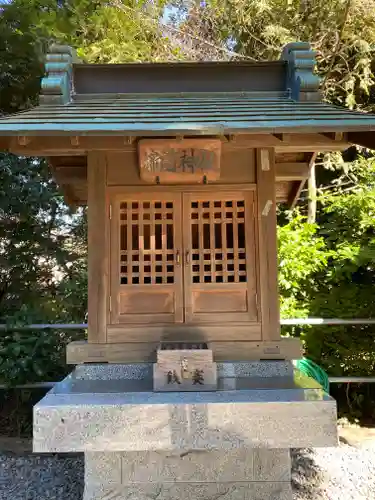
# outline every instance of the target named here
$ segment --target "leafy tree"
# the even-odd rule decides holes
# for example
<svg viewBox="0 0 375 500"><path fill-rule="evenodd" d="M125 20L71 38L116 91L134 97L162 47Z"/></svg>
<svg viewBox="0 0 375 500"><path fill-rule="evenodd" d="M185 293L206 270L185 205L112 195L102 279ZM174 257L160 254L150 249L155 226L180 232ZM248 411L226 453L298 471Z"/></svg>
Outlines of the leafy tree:
<svg viewBox="0 0 375 500"><path fill-rule="evenodd" d="M163 14L165 1L161 0L150 2L146 0L113 0L109 2L102 0L62 0L58 2L54 0L15 0L4 9L8 17L17 19L20 12L26 18L23 26L22 35L28 32L31 39L43 40L44 44L54 41L72 46L77 49L78 54L84 61L94 63L120 63L132 61L155 61L173 57L173 51L162 31L159 23Z"/></svg>
<svg viewBox="0 0 375 500"><path fill-rule="evenodd" d="M318 54L318 71L323 78L323 91L326 98L333 102L345 103L351 107L358 105L372 108L374 99L373 90L374 82L372 74L375 48L375 0L316 0L312 1L290 0L229 0L225 2L218 0L210 0L199 2L193 0L175 3L183 11L182 24L191 24L190 19L194 20L195 32L242 56L258 60L274 60L278 58L284 45L292 41L309 41Z"/></svg>
<svg viewBox="0 0 375 500"><path fill-rule="evenodd" d="M295 318L308 317L311 296L318 292L314 276L320 271L325 270L330 254L323 238L317 235L318 227L314 224L308 224L302 216L295 214L288 223L278 228L279 283L281 315L283 317Z"/></svg>
<svg viewBox="0 0 375 500"><path fill-rule="evenodd" d="M18 9L12 6L6 5L0 8L0 114L18 111L35 103L40 85L40 79L43 73L43 63L42 58L43 44L30 29L31 20L28 8Z"/></svg>
<svg viewBox="0 0 375 500"><path fill-rule="evenodd" d="M375 298L373 293L375 280L375 232L374 221L375 199L375 161L360 159L352 164L350 169L342 174L335 186L322 190L319 198L320 208L317 225L306 224L299 214L288 223L279 228L280 285L282 310L284 317L306 316L332 318L370 318L375 316ZM345 375L358 376L372 375L375 368L375 354L374 349L375 333L373 325L354 325L350 326L318 326L295 329L294 333L302 335L308 356L325 367L331 376ZM361 416L365 410L371 414L373 410L366 406L365 391L357 389L357 394L352 394L355 404L350 411L357 416Z"/></svg>

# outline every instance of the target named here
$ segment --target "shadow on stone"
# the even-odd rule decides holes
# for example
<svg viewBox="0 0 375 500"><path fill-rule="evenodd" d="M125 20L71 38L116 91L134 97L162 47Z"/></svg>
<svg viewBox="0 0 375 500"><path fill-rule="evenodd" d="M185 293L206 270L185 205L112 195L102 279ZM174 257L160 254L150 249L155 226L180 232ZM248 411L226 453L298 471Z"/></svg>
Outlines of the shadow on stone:
<svg viewBox="0 0 375 500"><path fill-rule="evenodd" d="M314 494L319 492L323 479L323 473L319 467L316 464L313 457L313 451L310 449L291 449L292 475L292 482L293 496L294 500L311 500L315 498Z"/></svg>

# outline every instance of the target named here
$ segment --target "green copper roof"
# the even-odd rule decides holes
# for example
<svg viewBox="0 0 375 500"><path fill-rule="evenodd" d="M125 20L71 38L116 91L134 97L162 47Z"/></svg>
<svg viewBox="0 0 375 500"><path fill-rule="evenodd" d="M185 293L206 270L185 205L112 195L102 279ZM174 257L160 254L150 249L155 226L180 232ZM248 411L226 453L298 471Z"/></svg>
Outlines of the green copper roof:
<svg viewBox="0 0 375 500"><path fill-rule="evenodd" d="M0 136L53 135L122 135L130 136L213 135L245 133L320 132L375 132L375 116L336 107L322 102L319 90L319 77L314 73L315 55L307 42L286 44L279 61L267 63L249 63L238 62L171 64L86 65L78 63L73 48L53 44L46 56L46 74L41 83L40 105L28 111L0 118Z"/></svg>
<svg viewBox="0 0 375 500"><path fill-rule="evenodd" d="M351 111L321 102L295 101L290 98L287 93L270 96L268 92L262 95L258 93L229 93L218 95L160 96L150 95L102 96L77 96L66 105L42 105L30 110L0 118L0 136L9 135L61 135L65 134L84 135L169 135L177 134L192 135L207 135L244 133L311 132L350 131L375 131L375 115Z"/></svg>

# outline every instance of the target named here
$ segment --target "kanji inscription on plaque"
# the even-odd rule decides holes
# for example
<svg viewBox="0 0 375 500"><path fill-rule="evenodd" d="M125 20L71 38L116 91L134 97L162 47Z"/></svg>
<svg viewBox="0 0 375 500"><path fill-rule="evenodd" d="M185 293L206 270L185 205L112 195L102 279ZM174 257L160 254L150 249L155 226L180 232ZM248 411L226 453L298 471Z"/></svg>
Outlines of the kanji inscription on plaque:
<svg viewBox="0 0 375 500"><path fill-rule="evenodd" d="M157 363L154 364L154 391L208 391L216 390L217 384L216 363L213 362L213 357L212 350L208 348L205 343L192 344L166 343L157 350Z"/></svg>
<svg viewBox="0 0 375 500"><path fill-rule="evenodd" d="M180 385L181 383L181 382L176 370L169 370L167 373L167 382L168 384L172 384L176 383Z"/></svg>
<svg viewBox="0 0 375 500"><path fill-rule="evenodd" d="M220 176L220 165L221 141L217 139L187 139L181 140L159 139L139 140L139 152L140 174L141 178L147 182L160 183L174 183L207 182L217 180Z"/></svg>

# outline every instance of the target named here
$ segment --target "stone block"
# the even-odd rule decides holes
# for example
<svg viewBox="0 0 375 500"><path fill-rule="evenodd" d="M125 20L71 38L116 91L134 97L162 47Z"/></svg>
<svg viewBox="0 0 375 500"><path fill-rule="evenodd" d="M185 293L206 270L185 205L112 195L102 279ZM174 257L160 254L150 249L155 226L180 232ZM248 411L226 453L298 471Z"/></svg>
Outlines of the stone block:
<svg viewBox="0 0 375 500"><path fill-rule="evenodd" d="M96 364L87 364L77 365L72 373L73 378L80 380L142 380L147 378L152 379L152 371L153 363L126 363L122 364L108 363Z"/></svg>
<svg viewBox="0 0 375 500"><path fill-rule="evenodd" d="M264 377L268 378L273 377L293 377L294 367L291 361L264 360L262 361L234 362L223 362L217 363L217 368L218 378L226 377L233 378Z"/></svg>
<svg viewBox="0 0 375 500"><path fill-rule="evenodd" d="M163 500L216 500L220 498L220 500L291 500L292 496L291 485L287 482L243 482L221 483L148 483L133 485L118 485L117 487L103 488L98 488L94 485L86 484L84 494L83 500L150 500L154 499Z"/></svg>
<svg viewBox="0 0 375 500"><path fill-rule="evenodd" d="M263 449L259 448L253 450L253 462L254 466L253 473L254 480L259 481L272 481L279 482L286 481L291 482L291 466L290 449Z"/></svg>
<svg viewBox="0 0 375 500"><path fill-rule="evenodd" d="M275 499L291 500L290 465L289 450L241 450L223 451L194 451L178 453L152 452L85 453L85 491L84 500L112 500L160 498L170 500L192 499L213 500L219 497L230 500L244 499L265 500Z"/></svg>
<svg viewBox="0 0 375 500"><path fill-rule="evenodd" d="M34 408L34 437L33 448L35 452L105 451L160 451L202 449L281 448L337 445L336 406L334 400L319 390L308 389L272 390L268 389L206 392L165 393L147 392L107 393L85 394L81 393L49 394Z"/></svg>
<svg viewBox="0 0 375 500"><path fill-rule="evenodd" d="M289 450L257 449L251 450L239 449L227 451L203 451L193 450L185 452L151 452L85 453L85 476L87 482L100 484L115 485L119 483L126 484L152 482L158 483L173 482L242 482L261 481L282 482L291 480L291 466Z"/></svg>
<svg viewBox="0 0 375 500"><path fill-rule="evenodd" d="M152 379L153 363L134 363L114 364L116 363L102 364L98 363L96 364L89 364L77 365L72 374L72 378L83 380L117 380L121 379L132 380ZM266 361L233 362L223 362L217 363L217 374L218 378L226 377L231 378L263 377L267 378L274 377L293 377L294 368L292 362L272 360Z"/></svg>
<svg viewBox="0 0 375 500"><path fill-rule="evenodd" d="M105 488L116 487L122 483L122 453L94 452L85 452L85 483L89 483L92 486L97 485L95 486L105 485Z"/></svg>
<svg viewBox="0 0 375 500"><path fill-rule="evenodd" d="M155 482L221 482L250 481L254 480L254 467L252 450L243 450L217 451L201 451L195 450L179 453L155 452L122 453L122 483Z"/></svg>

